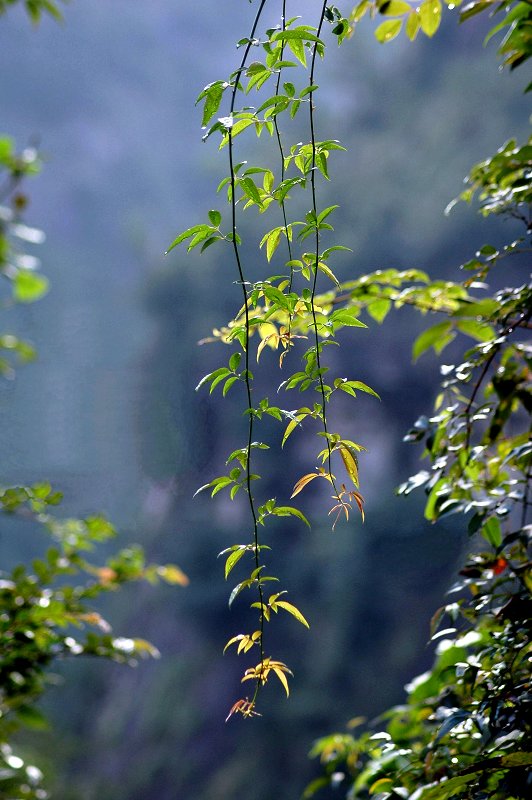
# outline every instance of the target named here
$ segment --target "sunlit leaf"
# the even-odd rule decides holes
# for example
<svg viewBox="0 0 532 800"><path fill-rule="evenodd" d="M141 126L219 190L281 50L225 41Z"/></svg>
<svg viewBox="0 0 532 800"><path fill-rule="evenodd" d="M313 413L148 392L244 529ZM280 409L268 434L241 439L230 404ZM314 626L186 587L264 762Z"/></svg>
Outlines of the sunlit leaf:
<svg viewBox="0 0 532 800"><path fill-rule="evenodd" d="M301 612L292 604L287 601L282 600L278 600L276 605L282 608L289 613L302 624L306 627L310 628L309 624Z"/></svg>
<svg viewBox="0 0 532 800"><path fill-rule="evenodd" d="M390 41L397 37L401 30L403 22L402 18L401 19L387 20L381 23L376 29L374 34L377 40L381 43L385 43Z"/></svg>
<svg viewBox="0 0 532 800"><path fill-rule="evenodd" d="M359 488L359 479L358 468L355 456L350 451L348 448L340 446L339 449L345 468L354 484L356 488Z"/></svg>
<svg viewBox="0 0 532 800"><path fill-rule="evenodd" d="M431 37L435 34L439 27L441 19L442 7L440 0L423 0L419 8L419 15L421 28L426 35Z"/></svg>

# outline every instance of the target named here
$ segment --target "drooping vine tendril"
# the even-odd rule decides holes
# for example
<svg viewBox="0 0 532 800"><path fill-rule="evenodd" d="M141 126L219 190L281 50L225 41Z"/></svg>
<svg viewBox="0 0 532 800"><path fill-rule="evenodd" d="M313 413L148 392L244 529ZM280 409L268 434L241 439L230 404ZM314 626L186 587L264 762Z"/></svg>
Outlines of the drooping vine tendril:
<svg viewBox="0 0 532 800"><path fill-rule="evenodd" d="M312 210L315 226L314 270L310 302L313 329L315 342L316 362L322 406L322 419L327 451L327 462L329 478L333 487L336 499L343 504L332 471L332 450L329 436L326 407L327 402L323 377L321 357L321 345L319 339L318 327L315 304L317 286L318 266L320 254L320 238L318 222L316 182L317 161L316 157L317 151L315 128L315 109L313 99L313 91L311 91L309 102L309 118L312 156L310 181L311 187ZM319 42L314 42L312 47L311 66L309 78L309 86L313 88L318 47ZM316 33L317 39L319 40L325 17L327 5L326 0L322 6L319 22Z"/></svg>
<svg viewBox="0 0 532 800"><path fill-rule="evenodd" d="M260 668L255 684L254 694L249 707L252 713L262 682L262 667L265 658L264 643L264 599L260 573L261 567L257 512L251 485L252 480L251 457L254 427L254 415L252 403L252 382L249 359L250 323L248 297L245 278L237 236L236 181L234 161L234 147L232 126L228 127L228 144L231 196L231 216L232 244L235 262L243 295L243 303L245 318L244 356L245 362L244 376L248 410L248 436L246 466L246 484L252 527L255 567L257 578L257 587L259 599L259 628ZM266 4L267 0L261 0L252 27L239 68L234 76L230 107L230 119L233 117L240 78L244 70L257 28Z"/></svg>

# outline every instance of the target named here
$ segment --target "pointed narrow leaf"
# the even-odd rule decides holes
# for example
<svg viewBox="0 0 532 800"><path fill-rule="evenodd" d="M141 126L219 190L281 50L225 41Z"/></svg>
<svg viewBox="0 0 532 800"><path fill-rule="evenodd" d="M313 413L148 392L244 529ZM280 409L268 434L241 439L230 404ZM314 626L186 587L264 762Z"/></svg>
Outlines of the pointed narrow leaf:
<svg viewBox="0 0 532 800"><path fill-rule="evenodd" d="M306 627L311 628L308 622L301 612L292 604L287 601L282 600L278 600L276 605L282 608L293 616L297 620Z"/></svg>
<svg viewBox="0 0 532 800"><path fill-rule="evenodd" d="M282 441L282 446L283 448L286 441L293 431L301 422L307 415L306 413L304 414L300 414L296 415L294 419L290 420L284 433Z"/></svg>
<svg viewBox="0 0 532 800"><path fill-rule="evenodd" d="M165 256L166 255L179 244L182 242L198 233L201 230L203 230L208 227L204 224L200 224L191 227L186 230L177 236L172 243L165 252Z"/></svg>
<svg viewBox="0 0 532 800"><path fill-rule="evenodd" d="M234 567L243 556L246 551L245 548L241 548L232 552L228 557L225 564L225 579L227 579L230 573Z"/></svg>
<svg viewBox="0 0 532 800"><path fill-rule="evenodd" d="M311 527L309 522L305 515L298 509L293 507L287 506L280 506L274 508L271 513L277 516L294 516L298 518L306 524L309 528Z"/></svg>
<svg viewBox="0 0 532 800"><path fill-rule="evenodd" d="M300 478L295 485L291 497L291 499L301 492L309 482L316 478L321 476L317 473L309 473Z"/></svg>
<svg viewBox="0 0 532 800"><path fill-rule="evenodd" d="M273 670L283 686L285 690L287 697L289 696L289 689L288 682L286 676L283 671L279 668L273 667Z"/></svg>
<svg viewBox="0 0 532 800"><path fill-rule="evenodd" d="M345 468L354 484L356 488L359 488L359 481L358 468L356 460L352 453L348 449L344 447L339 447L340 454L344 463Z"/></svg>

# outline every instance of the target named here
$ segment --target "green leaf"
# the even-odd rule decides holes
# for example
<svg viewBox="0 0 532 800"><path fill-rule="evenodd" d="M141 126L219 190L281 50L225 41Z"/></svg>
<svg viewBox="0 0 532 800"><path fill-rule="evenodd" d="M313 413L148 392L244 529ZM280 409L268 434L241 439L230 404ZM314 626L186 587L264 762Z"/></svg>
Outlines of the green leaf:
<svg viewBox="0 0 532 800"><path fill-rule="evenodd" d="M339 208L339 206L337 205L331 205L323 210L318 216L317 219L318 224L324 221L335 209Z"/></svg>
<svg viewBox="0 0 532 800"><path fill-rule="evenodd" d="M283 436L282 443L283 448L286 441L294 430L307 415L308 414L304 413L295 416L288 424Z"/></svg>
<svg viewBox="0 0 532 800"><path fill-rule="evenodd" d="M216 210L210 210L208 213L209 218L212 224L213 225L217 227L220 225L222 217L220 212Z"/></svg>
<svg viewBox="0 0 532 800"><path fill-rule="evenodd" d="M226 580L234 567L239 561L243 556L246 551L246 546L239 546L239 549L236 549L227 557L224 572Z"/></svg>
<svg viewBox="0 0 532 800"><path fill-rule="evenodd" d="M363 392L367 393L375 397L380 400L380 396L368 385L360 381L347 381L347 384L356 390L359 390Z"/></svg>
<svg viewBox="0 0 532 800"><path fill-rule="evenodd" d="M468 785L477 781L479 771L462 776L457 776L435 782L418 787L410 796L410 800L451 800L451 798L464 797L468 795L464 790Z"/></svg>
<svg viewBox="0 0 532 800"><path fill-rule="evenodd" d="M165 256L167 254L179 244L198 233L200 231L204 229L210 227L203 223L191 227L186 230L177 236L172 243L165 252Z"/></svg>
<svg viewBox="0 0 532 800"><path fill-rule="evenodd" d="M229 360L229 368L234 372L236 371L240 363L242 355L240 352L236 352L231 355L231 356Z"/></svg>
<svg viewBox="0 0 532 800"><path fill-rule="evenodd" d="M244 192L252 201L261 206L262 206L262 200L258 190L254 182L250 177L244 177L239 180L239 183Z"/></svg>
<svg viewBox="0 0 532 800"><path fill-rule="evenodd" d="M419 8L419 13L421 29L427 36L432 37L438 29L441 21L442 7L440 0L423 0Z"/></svg>
<svg viewBox="0 0 532 800"><path fill-rule="evenodd" d="M181 569L175 565L171 564L159 565L156 570L157 575L168 584L186 586L189 584L189 579Z"/></svg>
<svg viewBox="0 0 532 800"><path fill-rule="evenodd" d="M469 320L462 320L457 323L457 328L462 332L476 340L482 342L488 341L494 339L496 335L494 330L490 325L473 320L467 319Z"/></svg>
<svg viewBox="0 0 532 800"><path fill-rule="evenodd" d="M402 18L395 20L388 20L380 24L375 31L375 38L381 43L386 43L397 37L401 30L403 22Z"/></svg>
<svg viewBox="0 0 532 800"><path fill-rule="evenodd" d="M224 88L228 85L218 81L205 88L198 99L199 100L204 98L205 100L202 119L202 127L205 127L218 110L223 96Z"/></svg>
<svg viewBox="0 0 532 800"><path fill-rule="evenodd" d="M13 297L17 302L26 303L30 303L36 301L42 297L47 293L49 286L49 282L47 278L30 270L19 270L13 280Z"/></svg>
<svg viewBox="0 0 532 800"><path fill-rule="evenodd" d="M491 545L494 549L498 549L502 543L502 534L499 520L495 517L490 517L483 525L481 529L481 534Z"/></svg>
<svg viewBox="0 0 532 800"><path fill-rule="evenodd" d="M341 286L336 276L328 266L322 261L318 261L318 269L325 274L337 287Z"/></svg>
<svg viewBox="0 0 532 800"><path fill-rule="evenodd" d="M272 509L271 514L277 516L294 516L298 518L306 524L309 528L311 527L309 522L305 515L298 509L293 507L287 506L277 506Z"/></svg>
<svg viewBox="0 0 532 800"><path fill-rule="evenodd" d="M411 12L408 16L406 20L405 32L409 40L413 42L417 36L421 23L420 17L417 11L411 10Z"/></svg>
<svg viewBox="0 0 532 800"><path fill-rule="evenodd" d="M303 41L322 42L316 35L311 33L306 26L300 26L293 29L288 29L275 32L271 38L272 41Z"/></svg>
<svg viewBox="0 0 532 800"><path fill-rule="evenodd" d="M353 21L358 22L370 9L372 4L371 4L370 0L361 0L355 8L353 14Z"/></svg>
<svg viewBox="0 0 532 800"><path fill-rule="evenodd" d="M413 359L415 361L425 352L432 347L437 352L440 344L452 328L452 323L445 321L435 325L422 332L416 339L413 346Z"/></svg>
<svg viewBox="0 0 532 800"><path fill-rule="evenodd" d="M381 324L389 312L392 306L391 300L385 299L380 299L370 302L367 306L367 313L377 322Z"/></svg>
<svg viewBox="0 0 532 800"><path fill-rule="evenodd" d="M270 261L275 251L279 245L282 231L281 227L270 230L263 238L260 243L260 248L266 243L266 250L267 260Z"/></svg>
<svg viewBox="0 0 532 800"><path fill-rule="evenodd" d="M345 308L334 312L330 315L329 319L335 326L338 325L358 327L366 328L367 326L358 319L356 315L358 314L358 309L352 308Z"/></svg>

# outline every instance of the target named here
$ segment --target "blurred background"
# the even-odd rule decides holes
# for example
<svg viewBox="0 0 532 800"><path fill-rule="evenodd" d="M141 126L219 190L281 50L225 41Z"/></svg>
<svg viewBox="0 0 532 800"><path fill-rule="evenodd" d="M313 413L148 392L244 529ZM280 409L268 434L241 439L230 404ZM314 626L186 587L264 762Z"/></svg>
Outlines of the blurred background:
<svg viewBox="0 0 532 800"><path fill-rule="evenodd" d="M202 256L163 251L180 231L204 219L208 208L224 208L214 189L228 169L214 141L202 144L196 97L206 83L226 76L236 65L235 41L247 35L256 6L237 0L188 4L167 0L74 2L67 5L62 26L46 19L34 30L18 7L0 20L1 130L15 137L19 147L37 142L46 162L42 175L26 187L33 198L27 221L45 230L48 238L38 254L53 287L44 301L22 310L21 324L39 349L38 363L20 370L15 381L0 387L1 480L11 483L49 480L64 493L67 513L106 512L121 531L120 545L139 541L153 560L177 562L192 579L188 589L150 588L123 590L106 609L116 632L149 638L162 652L162 659L133 669L99 663L66 664L46 704L54 728L23 739L33 758L50 773L55 796L64 800L156 800L242 798L249 800L295 800L318 769L307 757L312 741L361 714L370 718L402 699L402 685L429 664L428 622L450 580L463 543L458 530L422 524L422 498L396 499L393 488L418 468L420 452L400 440L418 414L430 410L438 379L438 363L427 355L414 368L409 351L422 323L406 310L392 314L383 326L351 331L334 357L337 373L370 383L383 401L364 396L336 407L334 418L344 433L369 448L360 465L368 519L364 525L355 516L332 532L321 497L308 489L301 504L313 522L311 531L292 524L270 528L271 566L311 623L310 634L290 619L278 621L272 632L275 652L295 673L290 700L276 686L263 693L264 718L223 723L229 707L240 695L241 662L221 649L245 620L246 602L227 609L228 586L216 553L235 542L246 519L245 497L230 505L221 498L191 497L199 485L222 473L227 454L243 442L242 397L235 391L224 401L193 390L200 377L226 360L222 345L196 345L233 314L241 301L230 257L220 248L211 248ZM320 185L320 205L341 204L335 218L336 239L354 250L338 262L341 280L386 267L425 269L434 277L457 277L457 266L488 240L496 244L503 232L465 207L442 215L472 164L491 154L510 135L523 136L527 122L522 80L499 72L493 45L481 48L488 22L478 17L462 26L450 14L434 41L398 39L384 47L375 42L369 21L339 51L334 43L319 70L318 138L339 138L349 151L332 159L332 185ZM294 434L282 453L276 446L265 460L263 494L287 503L287 487L314 465L311 440ZM4 523L1 546L5 558L32 558ZM251 215L245 228L250 240L262 236L266 222ZM260 390L275 393L277 356L267 351L274 379ZM277 426L265 426L274 444L281 437Z"/></svg>

